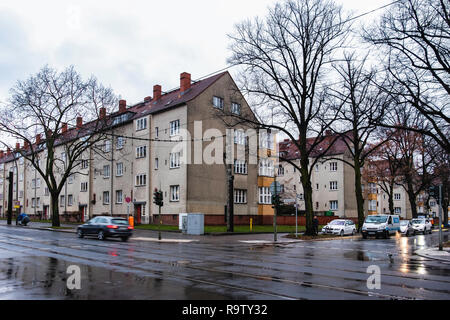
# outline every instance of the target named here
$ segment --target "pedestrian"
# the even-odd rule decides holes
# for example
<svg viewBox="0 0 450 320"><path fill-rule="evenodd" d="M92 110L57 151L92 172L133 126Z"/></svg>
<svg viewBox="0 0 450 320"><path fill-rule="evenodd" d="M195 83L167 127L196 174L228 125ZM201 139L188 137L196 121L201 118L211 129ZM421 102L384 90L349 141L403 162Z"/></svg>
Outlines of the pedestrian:
<svg viewBox="0 0 450 320"><path fill-rule="evenodd" d="M319 220L318 220L317 216L314 216L313 222L313 226L314 234L317 235L318 235Z"/></svg>
<svg viewBox="0 0 450 320"><path fill-rule="evenodd" d="M28 216L24 213L21 213L18 217L17 215L16 224L17 225L22 225L26 226L27 224L30 220Z"/></svg>

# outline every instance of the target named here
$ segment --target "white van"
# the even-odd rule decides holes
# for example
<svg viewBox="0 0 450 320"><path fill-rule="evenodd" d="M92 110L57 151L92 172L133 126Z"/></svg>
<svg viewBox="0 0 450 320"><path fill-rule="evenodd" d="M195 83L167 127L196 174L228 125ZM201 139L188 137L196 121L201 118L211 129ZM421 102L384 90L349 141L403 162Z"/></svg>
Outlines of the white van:
<svg viewBox="0 0 450 320"><path fill-rule="evenodd" d="M395 235L400 229L400 219L398 215L373 215L366 217L366 218L362 228L362 235L365 240L369 236L376 236L377 238L381 236L387 239L391 235Z"/></svg>

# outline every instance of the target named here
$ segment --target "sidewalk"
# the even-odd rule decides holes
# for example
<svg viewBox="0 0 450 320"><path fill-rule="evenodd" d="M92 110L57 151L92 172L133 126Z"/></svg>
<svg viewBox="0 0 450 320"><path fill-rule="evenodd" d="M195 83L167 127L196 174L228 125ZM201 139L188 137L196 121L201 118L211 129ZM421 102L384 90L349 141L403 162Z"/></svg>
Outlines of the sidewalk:
<svg viewBox="0 0 450 320"><path fill-rule="evenodd" d="M445 248L444 246L443 251L439 251L439 248L429 248L415 251L416 254L422 257L439 260L443 261L450 262L450 249L449 247Z"/></svg>

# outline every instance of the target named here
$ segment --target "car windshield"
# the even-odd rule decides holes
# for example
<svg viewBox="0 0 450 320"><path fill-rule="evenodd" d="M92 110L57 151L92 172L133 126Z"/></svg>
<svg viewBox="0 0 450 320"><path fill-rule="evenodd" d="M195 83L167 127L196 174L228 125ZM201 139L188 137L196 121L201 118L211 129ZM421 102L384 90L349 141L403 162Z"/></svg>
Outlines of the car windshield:
<svg viewBox="0 0 450 320"><path fill-rule="evenodd" d="M401 220L403 221L400 221L400 225L403 226L407 225L409 221L405 220Z"/></svg>
<svg viewBox="0 0 450 320"><path fill-rule="evenodd" d="M368 223L378 223L376 224L384 223L386 222L388 217L386 216L370 216L366 218L365 222Z"/></svg>
<svg viewBox="0 0 450 320"><path fill-rule="evenodd" d="M112 222L113 224L118 225L128 225L128 221L124 219L113 219Z"/></svg>
<svg viewBox="0 0 450 320"><path fill-rule="evenodd" d="M412 224L424 224L425 222L425 220L423 219L413 219L412 222Z"/></svg>
<svg viewBox="0 0 450 320"><path fill-rule="evenodd" d="M330 225L344 225L344 221L335 221L337 220L330 222Z"/></svg>

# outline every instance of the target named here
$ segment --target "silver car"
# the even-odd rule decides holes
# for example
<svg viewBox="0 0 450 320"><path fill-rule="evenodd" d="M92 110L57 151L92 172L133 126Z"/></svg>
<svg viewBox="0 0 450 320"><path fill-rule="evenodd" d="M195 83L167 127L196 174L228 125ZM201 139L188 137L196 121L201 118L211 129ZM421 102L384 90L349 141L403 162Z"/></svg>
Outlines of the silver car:
<svg viewBox="0 0 450 320"><path fill-rule="evenodd" d="M410 235L416 235L416 232L412 225L412 223L408 220L401 220L400 223L400 233L403 235L409 236Z"/></svg>

